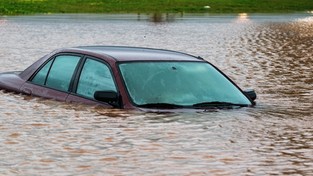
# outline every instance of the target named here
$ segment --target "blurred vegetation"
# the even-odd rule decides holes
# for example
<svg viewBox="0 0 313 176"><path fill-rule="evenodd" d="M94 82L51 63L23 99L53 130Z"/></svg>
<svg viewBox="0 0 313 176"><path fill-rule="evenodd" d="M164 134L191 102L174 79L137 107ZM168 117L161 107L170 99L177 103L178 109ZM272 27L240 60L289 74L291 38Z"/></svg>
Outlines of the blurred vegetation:
<svg viewBox="0 0 313 176"><path fill-rule="evenodd" d="M309 11L313 10L313 0L0 0L0 15L18 15L25 14L48 13L140 13L161 12L202 13L206 12L213 13L279 13L294 12Z"/></svg>

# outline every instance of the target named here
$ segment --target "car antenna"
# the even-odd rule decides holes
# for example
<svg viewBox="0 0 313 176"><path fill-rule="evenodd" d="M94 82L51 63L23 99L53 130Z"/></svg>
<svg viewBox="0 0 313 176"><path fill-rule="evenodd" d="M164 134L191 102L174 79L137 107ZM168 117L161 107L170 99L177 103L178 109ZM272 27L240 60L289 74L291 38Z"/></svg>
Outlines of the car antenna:
<svg viewBox="0 0 313 176"><path fill-rule="evenodd" d="M200 56L197 56L197 58L201 60L206 60Z"/></svg>

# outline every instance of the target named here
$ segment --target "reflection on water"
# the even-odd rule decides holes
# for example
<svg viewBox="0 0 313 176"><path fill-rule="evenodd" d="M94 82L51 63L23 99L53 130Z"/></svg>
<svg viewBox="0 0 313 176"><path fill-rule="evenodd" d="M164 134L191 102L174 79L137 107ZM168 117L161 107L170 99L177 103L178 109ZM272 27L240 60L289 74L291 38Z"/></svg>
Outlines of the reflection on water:
<svg viewBox="0 0 313 176"><path fill-rule="evenodd" d="M111 109L75 104L69 104L0 91L0 151L1 155L0 166L0 175L177 175L309 175L313 173L313 109L312 66L313 44L313 17L309 14L249 16L245 14L217 16L177 16L169 23L152 24L148 18L135 16L91 16L87 15L2 17L0 21L0 58L1 62L0 71L21 70L55 48L82 45L130 45L172 49L202 56L216 65L243 88L254 87L258 94L258 105L254 108L247 108L198 113L167 113L161 114ZM166 19L165 15L156 18Z"/></svg>
<svg viewBox="0 0 313 176"><path fill-rule="evenodd" d="M167 14L159 13L152 13L154 14L150 15L150 21L157 23L162 22L173 22L175 19L175 14L165 13Z"/></svg>
<svg viewBox="0 0 313 176"><path fill-rule="evenodd" d="M249 17L247 13L239 13L237 18L239 22L245 22L249 20Z"/></svg>

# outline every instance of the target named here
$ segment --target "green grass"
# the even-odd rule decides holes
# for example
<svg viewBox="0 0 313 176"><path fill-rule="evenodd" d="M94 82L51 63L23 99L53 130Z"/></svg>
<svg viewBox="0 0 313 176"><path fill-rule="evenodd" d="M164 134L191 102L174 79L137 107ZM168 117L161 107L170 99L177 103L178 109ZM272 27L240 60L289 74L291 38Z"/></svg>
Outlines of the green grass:
<svg viewBox="0 0 313 176"><path fill-rule="evenodd" d="M166 12L204 13L202 12L217 13L283 13L290 12L313 11L313 0L0 0L0 15L18 15L25 14L48 13L143 13ZM204 6L210 6L210 8L204 8Z"/></svg>

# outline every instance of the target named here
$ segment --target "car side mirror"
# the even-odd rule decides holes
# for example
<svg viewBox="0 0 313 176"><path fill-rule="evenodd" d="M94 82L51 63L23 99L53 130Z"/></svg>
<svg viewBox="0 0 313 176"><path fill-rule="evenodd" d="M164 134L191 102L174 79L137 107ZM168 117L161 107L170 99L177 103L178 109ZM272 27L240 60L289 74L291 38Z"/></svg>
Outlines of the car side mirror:
<svg viewBox="0 0 313 176"><path fill-rule="evenodd" d="M96 91L94 94L94 98L99 101L108 103L109 104L115 107L118 107L119 105L119 97L117 92L113 91Z"/></svg>
<svg viewBox="0 0 313 176"><path fill-rule="evenodd" d="M242 92L253 101L257 98L257 94L256 94L255 90L251 89L249 89Z"/></svg>

